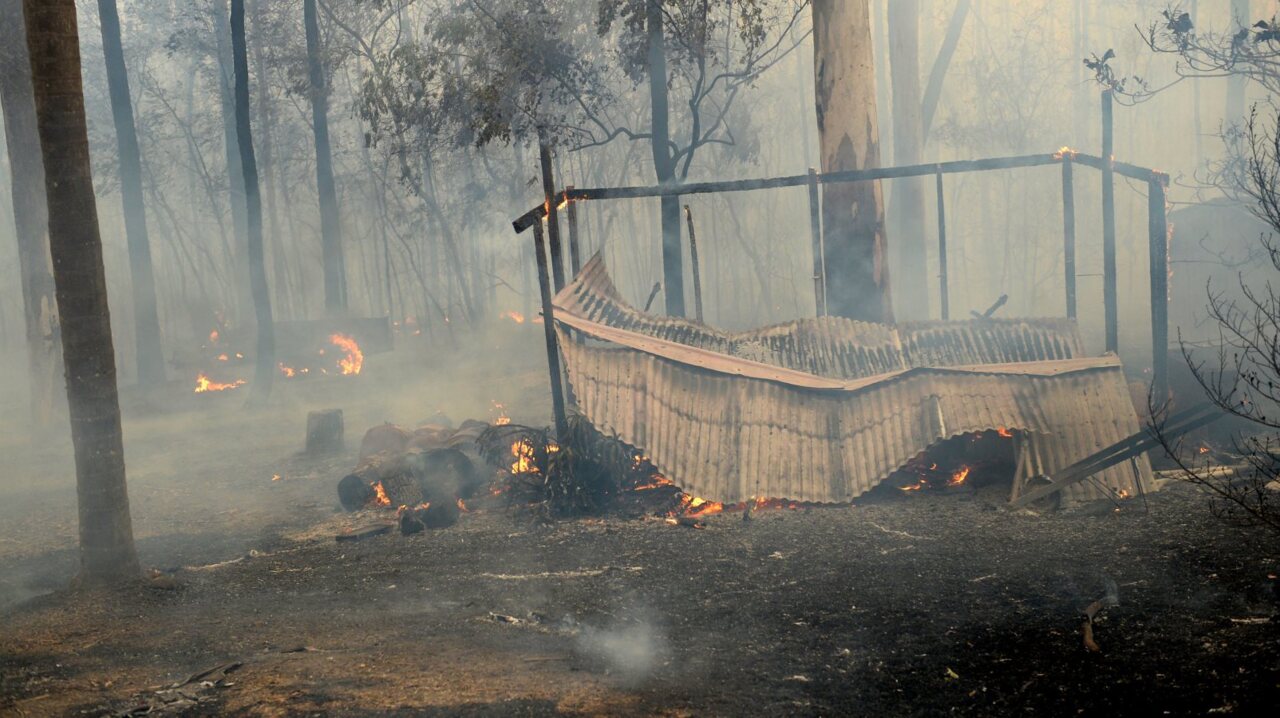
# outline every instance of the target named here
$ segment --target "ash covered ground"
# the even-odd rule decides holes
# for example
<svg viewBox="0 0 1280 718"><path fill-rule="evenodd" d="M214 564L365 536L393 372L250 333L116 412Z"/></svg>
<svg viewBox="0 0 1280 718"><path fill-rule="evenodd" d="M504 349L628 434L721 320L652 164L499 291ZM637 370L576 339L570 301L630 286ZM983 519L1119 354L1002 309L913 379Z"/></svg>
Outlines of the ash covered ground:
<svg viewBox="0 0 1280 718"><path fill-rule="evenodd" d="M485 419L497 400L518 420L535 421L547 411L537 357L493 383L485 366L392 393L360 382L395 373L393 355L349 383L284 385L271 412L246 417L240 399L183 400L159 418L125 420L133 508L142 561L160 572L120 593L94 595L67 589L76 564L74 486L67 447L5 448L24 481L4 484L0 516L0 710L18 715L162 713L190 715L730 715L1257 714L1280 701L1280 627L1275 579L1277 547L1262 534L1228 528L1211 516L1204 496L1180 484L1118 510L1107 503L1044 516L1000 511L1001 490L863 501L852 507L757 512L750 523L734 512L707 518L703 530L653 520L585 519L544 526L502 509L468 514L452 529L338 544L336 534L388 516L376 512L344 513L337 507L336 482L353 464L359 432L384 419L412 423L443 412ZM347 414L349 453L321 459L300 456L306 410L341 405ZM1093 630L1100 653L1083 645L1084 608L1103 599Z"/></svg>

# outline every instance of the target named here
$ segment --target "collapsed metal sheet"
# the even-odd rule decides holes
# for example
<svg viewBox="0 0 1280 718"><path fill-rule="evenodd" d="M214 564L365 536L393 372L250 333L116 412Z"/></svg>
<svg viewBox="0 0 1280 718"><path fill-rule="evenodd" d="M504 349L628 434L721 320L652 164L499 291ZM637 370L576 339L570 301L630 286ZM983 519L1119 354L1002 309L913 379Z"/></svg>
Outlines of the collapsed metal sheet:
<svg viewBox="0 0 1280 718"><path fill-rule="evenodd" d="M555 299L560 343L577 408L598 427L645 451L658 469L691 494L731 503L764 496L811 502L848 502L872 488L929 447L947 438L1001 427L1023 431L1028 460L1022 464L1022 474L1051 473L1139 430L1118 358L1080 358L1081 344L1073 323L1055 320L1018 320L912 324L894 327L830 318L799 321L751 332L729 333L686 320L644 315L622 301L597 255ZM1143 456L1066 490L1066 500L1082 500L1150 489L1150 464Z"/></svg>

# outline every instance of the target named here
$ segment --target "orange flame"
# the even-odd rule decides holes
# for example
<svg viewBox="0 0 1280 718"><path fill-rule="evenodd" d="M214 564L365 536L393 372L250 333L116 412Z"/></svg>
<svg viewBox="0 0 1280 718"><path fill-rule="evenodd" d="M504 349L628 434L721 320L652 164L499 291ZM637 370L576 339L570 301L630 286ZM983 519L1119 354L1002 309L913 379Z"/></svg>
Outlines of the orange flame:
<svg viewBox="0 0 1280 718"><path fill-rule="evenodd" d="M391 502L381 481L376 481L372 487L375 493L374 503L380 506L390 506Z"/></svg>
<svg viewBox="0 0 1280 718"><path fill-rule="evenodd" d="M278 367L283 375L287 378L293 378L297 375L297 370L284 364L283 362L278 363Z"/></svg>
<svg viewBox="0 0 1280 718"><path fill-rule="evenodd" d="M356 341L351 336L335 333L328 338L330 342L344 351L347 355L338 361L338 365L343 375L358 375L362 370L364 355Z"/></svg>
<svg viewBox="0 0 1280 718"><path fill-rule="evenodd" d="M1074 159L1079 153L1078 151L1066 146L1062 146L1057 152L1053 154L1053 159Z"/></svg>
<svg viewBox="0 0 1280 718"><path fill-rule="evenodd" d="M1003 438L1012 438L1013 434L1009 430L1004 427L998 427L996 430L998 435Z"/></svg>
<svg viewBox="0 0 1280 718"><path fill-rule="evenodd" d="M927 481L922 479L915 484L900 487L900 490L904 492L913 492L923 490L928 485Z"/></svg>
<svg viewBox="0 0 1280 718"><path fill-rule="evenodd" d="M200 372L197 377L194 393L198 393L217 392L234 389L247 384L247 381L243 379L238 379L231 383L221 383L212 381L205 373Z"/></svg>
<svg viewBox="0 0 1280 718"><path fill-rule="evenodd" d="M959 486L965 483L971 471L971 467L966 466L962 466L958 471L954 472L948 482L948 486Z"/></svg>
<svg viewBox="0 0 1280 718"><path fill-rule="evenodd" d="M511 453L514 460L510 467L510 473L515 474L537 473L538 469L535 463L535 450L533 444L525 438L512 443Z"/></svg>
<svg viewBox="0 0 1280 718"><path fill-rule="evenodd" d="M220 335L219 334L219 330L215 329L210 332L209 336L209 340L211 344L215 344L218 340Z"/></svg>
<svg viewBox="0 0 1280 718"><path fill-rule="evenodd" d="M227 353L222 353L216 357L217 361L224 362L229 361L229 357Z"/></svg>
<svg viewBox="0 0 1280 718"><path fill-rule="evenodd" d="M522 313L512 310L503 313L498 316L502 319L508 319L518 324L522 324L526 321L525 317Z"/></svg>

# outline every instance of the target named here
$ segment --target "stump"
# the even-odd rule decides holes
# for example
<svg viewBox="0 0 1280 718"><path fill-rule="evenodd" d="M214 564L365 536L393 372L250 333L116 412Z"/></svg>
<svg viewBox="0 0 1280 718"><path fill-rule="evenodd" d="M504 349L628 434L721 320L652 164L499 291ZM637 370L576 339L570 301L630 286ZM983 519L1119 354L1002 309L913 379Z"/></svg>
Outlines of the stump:
<svg viewBox="0 0 1280 718"><path fill-rule="evenodd" d="M308 454L327 453L339 451L343 448L344 429L343 414L341 408L322 411L313 411L308 414L305 450Z"/></svg>

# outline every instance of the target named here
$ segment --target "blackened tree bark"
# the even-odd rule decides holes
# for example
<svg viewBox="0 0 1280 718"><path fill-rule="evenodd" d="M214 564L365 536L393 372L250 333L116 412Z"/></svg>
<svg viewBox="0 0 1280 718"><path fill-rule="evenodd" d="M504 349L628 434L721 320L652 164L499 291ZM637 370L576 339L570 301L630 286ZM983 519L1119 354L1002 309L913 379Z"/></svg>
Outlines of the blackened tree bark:
<svg viewBox="0 0 1280 718"><path fill-rule="evenodd" d="M139 575L129 509L113 342L85 116L75 0L24 0L23 5L48 205L50 246L65 363L67 395L77 476L81 581L90 584L109 583Z"/></svg>
<svg viewBox="0 0 1280 718"><path fill-rule="evenodd" d="M327 114L328 88L321 53L316 0L304 0L304 19L308 61L315 150L317 158L316 169L320 211L326 311L331 315L345 314L347 307L347 292L339 213L332 164Z"/></svg>
<svg viewBox="0 0 1280 718"><path fill-rule="evenodd" d="M923 129L920 81L919 42L920 0L894 0L888 4L887 13L892 101L894 164L899 166L919 164L922 160ZM898 267L913 285L913 289L899 294L902 305L898 307L901 319L927 320L929 312L928 292L922 289L926 285L927 267L923 178L904 178L896 181L890 209L893 219L892 225L899 234L895 243L899 260Z"/></svg>
<svg viewBox="0 0 1280 718"><path fill-rule="evenodd" d="M648 39L648 63L652 118L651 125L651 146L658 182L666 186L677 183L675 162L673 158L670 131L667 66L661 0L646 0L646 28ZM661 198L663 281L667 315L685 316L683 262L680 207L679 196L669 196Z"/></svg>
<svg viewBox="0 0 1280 718"><path fill-rule="evenodd" d="M813 0L813 12L816 90L815 95L823 173L880 166L879 133L875 90L875 71L867 0ZM830 313L858 320L892 323L894 318L890 298L882 195L879 182L823 184L823 212L828 305Z"/></svg>
<svg viewBox="0 0 1280 718"><path fill-rule="evenodd" d="M126 64L123 51L119 16L115 0L98 0L106 73L118 148L119 169L131 282L135 327L135 347L138 384L146 386L163 383L165 379L164 358L160 334L154 273L143 196L141 161Z"/></svg>
<svg viewBox="0 0 1280 718"><path fill-rule="evenodd" d="M48 241L48 218L44 187L44 174L33 94L30 63L24 29L22 0L0 0L0 95L11 174L10 183L15 222L27 346L31 423L33 429L47 429L52 424L57 372L62 364L57 332L56 301Z"/></svg>
<svg viewBox="0 0 1280 718"><path fill-rule="evenodd" d="M218 59L220 98L227 171L235 243L233 248L235 265L234 300L241 316L248 315L248 306L252 304L249 282L248 255L248 229L244 172L236 126L234 88L235 80L226 0L217 0L213 5L213 18Z"/></svg>
<svg viewBox="0 0 1280 718"><path fill-rule="evenodd" d="M248 274L257 328L257 344L254 379L252 390L256 404L265 402L270 393L275 371L275 342L271 300L266 276L263 240L261 197L250 124L250 96L245 24L244 0L231 0L230 22L234 77L234 103L236 131L244 182L246 206Z"/></svg>

